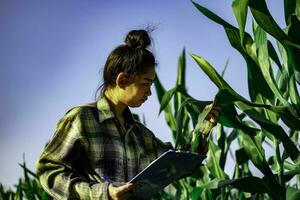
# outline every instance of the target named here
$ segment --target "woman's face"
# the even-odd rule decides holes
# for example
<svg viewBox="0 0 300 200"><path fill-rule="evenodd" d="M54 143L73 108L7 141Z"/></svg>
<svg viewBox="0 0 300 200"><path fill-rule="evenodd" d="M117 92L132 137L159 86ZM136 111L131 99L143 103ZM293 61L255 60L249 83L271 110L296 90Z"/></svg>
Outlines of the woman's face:
<svg viewBox="0 0 300 200"><path fill-rule="evenodd" d="M150 67L144 74L136 75L132 83L129 84L125 89L124 103L129 106L132 107L138 107L142 105L148 98L152 94L151 91L151 86L155 77L155 71L154 67Z"/></svg>

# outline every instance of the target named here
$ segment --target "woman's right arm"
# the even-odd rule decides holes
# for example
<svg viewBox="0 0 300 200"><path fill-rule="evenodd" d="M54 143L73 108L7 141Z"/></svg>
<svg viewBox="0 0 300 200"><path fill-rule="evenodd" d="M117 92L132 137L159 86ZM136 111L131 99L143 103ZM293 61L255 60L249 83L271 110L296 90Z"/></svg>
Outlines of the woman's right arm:
<svg viewBox="0 0 300 200"><path fill-rule="evenodd" d="M59 122L54 136L45 148L37 163L37 176L43 188L55 199L108 199L108 187L109 183L103 180L95 181L91 181L88 177L83 175L82 169L88 164L82 159L82 155L84 155L87 142L82 136L83 126L81 117L78 114L74 116L66 116Z"/></svg>

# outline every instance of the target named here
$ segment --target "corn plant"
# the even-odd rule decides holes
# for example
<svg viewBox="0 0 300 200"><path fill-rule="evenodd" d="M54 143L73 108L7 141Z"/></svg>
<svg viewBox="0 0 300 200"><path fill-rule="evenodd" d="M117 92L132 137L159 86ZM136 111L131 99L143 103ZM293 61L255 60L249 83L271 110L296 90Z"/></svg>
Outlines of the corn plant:
<svg viewBox="0 0 300 200"><path fill-rule="evenodd" d="M205 115L204 106L213 102L222 108L222 112L219 118L219 123L215 131L209 138L209 150L205 165L201 166L193 176L174 183L175 192L171 195L178 199L243 199L250 198L259 199L300 199L300 155L299 151L300 109L300 99L298 90L300 82L300 0L285 0L284 5L286 28L281 29L271 15L264 0L257 1L251 0L233 0L232 5L233 12L237 20L238 27L232 25L206 8L195 2L191 2L201 13L213 21L223 26L231 46L237 50L246 61L248 80L248 88L250 100L237 93L205 59L193 53L189 53L202 70L220 90L212 101L201 101L194 98L187 92L185 84L185 49L179 57L178 75L175 87L166 91L157 77L155 81L155 87L161 107L160 111L164 111L167 122L171 129L175 143L175 148L179 148L189 141L191 130L196 128L198 123L202 123ZM236 141L240 147L235 150L235 169L231 179L224 170L231 143ZM253 17L252 35L246 32L245 28L248 11L249 9ZM250 162L264 175L261 177L253 176L249 166ZM263 147L264 143L275 149L273 154L267 156ZM276 49L270 39L272 37L276 42Z"/></svg>
<svg viewBox="0 0 300 200"><path fill-rule="evenodd" d="M51 199L49 195L44 191L38 181L35 179L36 177L35 173L34 173L27 168L25 161L24 160L22 164L19 165L23 168L23 173L24 177L19 179L19 181L17 185L15 185L16 190L14 191L10 189L5 189L3 185L1 183L0 186L0 200L20 200L24 199L33 200L46 200Z"/></svg>

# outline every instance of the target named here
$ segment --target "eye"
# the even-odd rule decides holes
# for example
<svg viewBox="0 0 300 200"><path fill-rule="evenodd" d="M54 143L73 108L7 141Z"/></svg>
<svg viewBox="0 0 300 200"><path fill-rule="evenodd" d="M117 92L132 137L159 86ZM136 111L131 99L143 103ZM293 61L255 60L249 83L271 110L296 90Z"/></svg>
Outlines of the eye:
<svg viewBox="0 0 300 200"><path fill-rule="evenodd" d="M146 83L142 83L143 86L151 86L152 83L148 82Z"/></svg>

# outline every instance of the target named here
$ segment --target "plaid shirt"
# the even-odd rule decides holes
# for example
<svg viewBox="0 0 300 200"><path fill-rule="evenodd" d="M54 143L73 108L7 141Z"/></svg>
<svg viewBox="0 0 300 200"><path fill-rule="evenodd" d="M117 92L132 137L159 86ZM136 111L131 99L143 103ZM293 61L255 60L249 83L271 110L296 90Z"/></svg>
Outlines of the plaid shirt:
<svg viewBox="0 0 300 200"><path fill-rule="evenodd" d="M107 188L109 183L102 177L107 177L115 182L127 182L148 165L152 161L164 152L173 146L169 143L164 143L154 136L152 132L143 125L134 119L128 107L123 114L126 122L125 129L121 126L110 108L106 98L102 97L97 102L90 104L73 108L58 122L54 136L45 148L37 163L37 176L43 188L55 199L108 199L108 192Z"/></svg>

